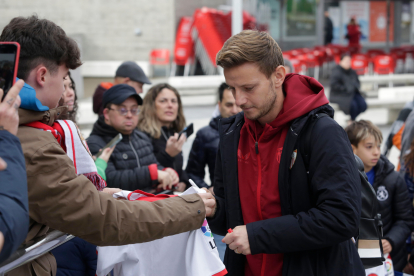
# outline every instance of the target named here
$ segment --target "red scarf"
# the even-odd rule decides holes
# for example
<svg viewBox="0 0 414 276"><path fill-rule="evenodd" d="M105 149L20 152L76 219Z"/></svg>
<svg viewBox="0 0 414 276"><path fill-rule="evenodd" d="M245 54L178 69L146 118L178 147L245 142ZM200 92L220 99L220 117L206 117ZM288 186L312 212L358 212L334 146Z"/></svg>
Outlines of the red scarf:
<svg viewBox="0 0 414 276"><path fill-rule="evenodd" d="M58 122L54 122L52 126L47 125L39 121L34 121L36 122L29 123L24 125L26 126L50 132L55 138L64 151L67 153L67 150L65 144L65 136L64 132L62 128ZM101 191L107 186L105 181L100 175L95 172L90 172L92 173L85 173L84 176L85 176L94 184L97 189L97 190Z"/></svg>

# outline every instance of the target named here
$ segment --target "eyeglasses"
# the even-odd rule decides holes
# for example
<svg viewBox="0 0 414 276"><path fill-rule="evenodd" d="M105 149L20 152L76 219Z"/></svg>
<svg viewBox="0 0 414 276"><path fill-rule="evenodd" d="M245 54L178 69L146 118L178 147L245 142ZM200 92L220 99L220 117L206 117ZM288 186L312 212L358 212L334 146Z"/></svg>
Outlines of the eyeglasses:
<svg viewBox="0 0 414 276"><path fill-rule="evenodd" d="M130 109L122 108L117 109L107 108L110 110L114 110L118 112L121 116L127 116L128 112L131 112L132 115L135 116L139 114L140 110L139 108L133 108L129 110Z"/></svg>

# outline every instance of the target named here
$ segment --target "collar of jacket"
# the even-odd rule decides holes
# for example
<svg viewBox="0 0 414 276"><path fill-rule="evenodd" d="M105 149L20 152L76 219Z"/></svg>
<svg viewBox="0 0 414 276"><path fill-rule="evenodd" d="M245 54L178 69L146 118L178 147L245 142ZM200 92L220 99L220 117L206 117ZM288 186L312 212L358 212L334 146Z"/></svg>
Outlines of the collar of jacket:
<svg viewBox="0 0 414 276"><path fill-rule="evenodd" d="M388 175L394 171L395 167L385 156L381 155L375 167L375 178L374 182L373 187L377 187L387 176Z"/></svg>
<svg viewBox="0 0 414 276"><path fill-rule="evenodd" d="M218 130L218 124L220 119L222 119L222 117L220 116L219 116L212 118L210 121L209 126L214 129L217 130Z"/></svg>
<svg viewBox="0 0 414 276"><path fill-rule="evenodd" d="M68 106L62 106L52 109L50 109L46 111L35 111L19 108L18 112L19 114L19 125L24 125L32 122L39 121L50 126L52 126L55 121L59 119L60 116L67 114L68 110Z"/></svg>

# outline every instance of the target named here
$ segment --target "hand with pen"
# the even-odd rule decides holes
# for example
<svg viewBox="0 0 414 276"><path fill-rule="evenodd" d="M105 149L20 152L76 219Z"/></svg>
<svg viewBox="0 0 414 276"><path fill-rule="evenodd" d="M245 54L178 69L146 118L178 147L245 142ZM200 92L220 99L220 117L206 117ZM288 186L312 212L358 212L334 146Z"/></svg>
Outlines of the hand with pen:
<svg viewBox="0 0 414 276"><path fill-rule="evenodd" d="M248 237L246 225L241 225L243 226L238 226L233 229L229 229L227 234L226 235L221 241L229 245L229 249L234 250L236 254L250 255L251 253Z"/></svg>

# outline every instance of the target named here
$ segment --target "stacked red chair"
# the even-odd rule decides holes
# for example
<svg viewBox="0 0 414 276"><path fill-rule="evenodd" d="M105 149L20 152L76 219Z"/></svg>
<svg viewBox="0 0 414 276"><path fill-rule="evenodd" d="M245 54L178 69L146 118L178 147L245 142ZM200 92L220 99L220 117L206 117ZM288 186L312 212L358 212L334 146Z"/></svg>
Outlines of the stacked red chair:
<svg viewBox="0 0 414 276"><path fill-rule="evenodd" d="M355 70L358 75L363 75L368 74L368 57L364 54L353 54L351 58L351 68Z"/></svg>
<svg viewBox="0 0 414 276"><path fill-rule="evenodd" d="M394 72L395 65L394 61L390 55L379 55L374 58L373 66L374 65L373 70L374 68L374 74L377 75L393 74ZM389 87L392 87L393 85L392 81L389 82ZM376 83L375 84L375 90L378 87Z"/></svg>

